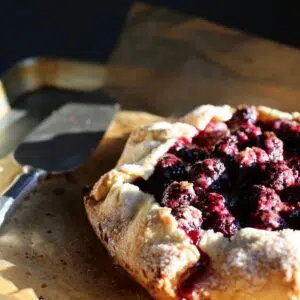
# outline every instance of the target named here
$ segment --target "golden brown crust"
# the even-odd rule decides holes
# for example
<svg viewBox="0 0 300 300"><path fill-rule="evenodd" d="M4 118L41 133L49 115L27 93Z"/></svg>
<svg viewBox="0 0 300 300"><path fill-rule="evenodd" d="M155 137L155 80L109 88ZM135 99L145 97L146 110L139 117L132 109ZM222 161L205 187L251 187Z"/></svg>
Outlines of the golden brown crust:
<svg viewBox="0 0 300 300"><path fill-rule="evenodd" d="M130 183L138 177L149 179L158 160L172 145L178 137L192 138L196 131L195 126L204 128L211 119L228 120L234 110L228 106L201 106L176 123L160 122L136 130L130 137L115 169L102 176L91 192L91 197L86 198L85 205L89 219L96 233L113 257L157 299L176 299L176 288L183 273L197 262L201 256L197 247L191 244L185 233L179 227L169 208L160 207L151 195L143 193L139 188ZM201 281L201 288L194 295L194 299L292 299L300 299L300 271L300 232L289 230L274 232L263 231L250 228L243 228L230 240L221 234L209 230L201 237L200 248L210 256L213 275ZM298 119L298 114L284 113L264 107L257 107L260 119L280 117L290 119Z"/></svg>

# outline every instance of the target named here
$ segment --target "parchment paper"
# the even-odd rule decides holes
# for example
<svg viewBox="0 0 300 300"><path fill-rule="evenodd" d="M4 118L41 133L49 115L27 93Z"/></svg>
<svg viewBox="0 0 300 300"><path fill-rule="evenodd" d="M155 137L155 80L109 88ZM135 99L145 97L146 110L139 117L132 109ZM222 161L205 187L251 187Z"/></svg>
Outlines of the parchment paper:
<svg viewBox="0 0 300 300"><path fill-rule="evenodd" d="M52 176L43 181L33 194L26 198L12 218L4 227L0 236L0 259L4 259L16 265L0 273L6 278L12 281L19 289L31 287L35 290L37 295L49 299L149 299L147 293L124 272L120 267L116 266L92 230L87 220L83 204L83 194L86 190L86 186L96 181L101 174L113 167L121 151L128 134L134 126L150 123L160 118L150 114L133 112L119 112L100 145L89 161L79 170L73 173L60 176Z"/></svg>

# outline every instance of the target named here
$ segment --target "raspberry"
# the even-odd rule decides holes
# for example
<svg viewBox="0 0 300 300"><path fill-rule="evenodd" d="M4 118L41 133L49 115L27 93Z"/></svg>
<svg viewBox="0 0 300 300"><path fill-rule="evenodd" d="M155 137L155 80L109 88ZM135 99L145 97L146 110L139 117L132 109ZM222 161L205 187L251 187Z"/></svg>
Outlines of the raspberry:
<svg viewBox="0 0 300 300"><path fill-rule="evenodd" d="M201 147L205 147L210 151L212 150L216 143L224 137L229 135L229 131L227 126L224 122L220 122L210 121L204 130L199 131L198 135L197 135L193 138L193 142L199 146Z"/></svg>
<svg viewBox="0 0 300 300"><path fill-rule="evenodd" d="M202 212L203 222L203 229L212 229L216 232L221 232L224 236L229 237L235 234L238 229L238 227L235 219L225 206L225 198L221 194L215 193L208 193L203 200L204 201L199 202L199 208Z"/></svg>
<svg viewBox="0 0 300 300"><path fill-rule="evenodd" d="M175 217L178 223L178 227L184 230L189 237L190 237L194 244L196 244L199 238L200 234L201 226L203 221L202 218L202 213L197 208L190 206L186 206L188 207L180 207L173 210L172 213Z"/></svg>
<svg viewBox="0 0 300 300"><path fill-rule="evenodd" d="M270 211L263 210L259 210L251 215L249 222L249 226L259 229L268 230L268 231L279 230L287 227L287 225L283 218L277 213L273 211L269 210Z"/></svg>
<svg viewBox="0 0 300 300"><path fill-rule="evenodd" d="M191 178L195 185L200 187L203 189L213 188L218 188L222 183L223 182L228 179L227 173L225 172L226 170L224 163L219 159L206 159L196 164L192 167L191 174Z"/></svg>
<svg viewBox="0 0 300 300"><path fill-rule="evenodd" d="M172 154L165 154L159 161L156 167L153 175L161 179L170 179L179 181L184 180L187 175L186 172L185 167L181 159Z"/></svg>
<svg viewBox="0 0 300 300"><path fill-rule="evenodd" d="M266 152L269 156L270 160L274 161L275 162L283 160L283 142L272 132L265 132L261 135L260 140L260 144L261 146Z"/></svg>
<svg viewBox="0 0 300 300"><path fill-rule="evenodd" d="M162 205L173 209L181 207L186 207L190 205L190 204L194 199L196 195L193 189L193 185L190 183L186 181L181 181L183 182L174 182L169 185L165 190L163 194L162 201Z"/></svg>
<svg viewBox="0 0 300 300"><path fill-rule="evenodd" d="M233 129L238 127L243 124L255 123L257 119L258 114L255 108L256 107L250 106L252 107L246 106L241 106L233 115L232 117L227 123L230 129Z"/></svg>
<svg viewBox="0 0 300 300"><path fill-rule="evenodd" d="M269 187L273 188L277 192L282 190L294 184L295 182L294 173L293 175L293 170L289 168L285 162L279 162L275 163L273 162L269 162L266 166L265 170L263 174L264 184Z"/></svg>
<svg viewBox="0 0 300 300"><path fill-rule="evenodd" d="M273 230L278 230L286 227L284 219L279 215L286 210L286 205L282 202L279 196L273 189L266 187L262 185L252 185L249 191L242 201L240 201L237 213L240 217L240 219L244 226L248 226L253 227L258 229Z"/></svg>

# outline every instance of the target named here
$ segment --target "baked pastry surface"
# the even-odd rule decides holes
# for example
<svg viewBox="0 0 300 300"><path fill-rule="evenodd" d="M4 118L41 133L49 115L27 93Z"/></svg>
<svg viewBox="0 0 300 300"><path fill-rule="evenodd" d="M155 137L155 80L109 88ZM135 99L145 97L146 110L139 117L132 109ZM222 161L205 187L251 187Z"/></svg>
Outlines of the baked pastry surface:
<svg viewBox="0 0 300 300"><path fill-rule="evenodd" d="M271 176L261 183L242 186L249 178L256 178L256 169L267 174L272 165L281 165L286 161L279 152L280 145L272 152L269 146L277 143L269 133L269 128L258 133L255 126L261 123L266 127L280 120L285 120L291 126L292 134L283 135L283 139L288 136L287 144L290 148L292 137L297 154L290 152L289 156L299 156L299 114L295 113L290 114L265 107L248 108L242 107L237 111L229 106L204 105L199 107L176 122L163 121L139 128L131 134L115 168L102 176L85 199L85 205L88 217L97 235L113 257L121 265L157 299L300 299L300 232L297 227L298 208L295 197L300 199L296 191L282 200L285 191L299 186L297 169L292 179ZM174 153L185 147L190 149L197 142L200 150L196 151L197 161L185 163L186 171L178 168L175 173L166 175L171 182L160 182L157 178L157 169L165 166L162 162L168 154L172 164L178 155L173 158ZM239 198L262 195L257 201L255 208L238 200L231 205L222 189L228 176L244 179L231 181L230 190L238 190ZM216 134L218 141L214 140L213 145L201 145L211 124L221 124L224 135ZM216 167L218 172L207 178L201 173L205 165L210 170L211 157L220 164ZM232 135L238 136L234 140L239 147L233 155L234 148L227 147ZM225 173L228 164L235 164L235 168L226 178ZM281 174L291 174L292 166L280 169ZM276 127L279 133L288 126L284 122ZM178 189L183 197L174 199L173 195ZM247 146L240 146L246 133ZM202 196L206 199L205 205L199 202ZM188 181L182 172L190 173ZM223 171L223 160L227 160ZM250 141L254 134L255 143ZM194 159L193 154L186 159ZM247 124L245 131L240 129ZM156 181L153 189L153 177ZM202 158L203 150L206 154ZM214 207L210 203L217 203Z"/></svg>

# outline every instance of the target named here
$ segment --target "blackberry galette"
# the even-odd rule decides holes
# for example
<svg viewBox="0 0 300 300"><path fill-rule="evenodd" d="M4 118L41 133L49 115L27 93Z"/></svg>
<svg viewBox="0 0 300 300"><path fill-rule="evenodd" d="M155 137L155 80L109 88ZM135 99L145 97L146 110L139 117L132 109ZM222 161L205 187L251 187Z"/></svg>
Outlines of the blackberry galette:
<svg viewBox="0 0 300 300"><path fill-rule="evenodd" d="M115 169L102 176L85 200L85 206L90 221L95 231L112 256L121 265L157 299L273 299L300 299L300 165L300 118L298 113L291 114L264 107L241 106L236 109L226 106L203 105L176 122L162 121L140 128L131 134Z"/></svg>

